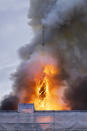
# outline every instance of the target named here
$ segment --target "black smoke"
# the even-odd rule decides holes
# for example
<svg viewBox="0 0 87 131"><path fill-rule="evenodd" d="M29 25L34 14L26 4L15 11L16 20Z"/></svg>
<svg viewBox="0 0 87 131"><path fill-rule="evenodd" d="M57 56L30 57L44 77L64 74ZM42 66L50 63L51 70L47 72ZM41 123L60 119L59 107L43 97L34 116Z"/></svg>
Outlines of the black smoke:
<svg viewBox="0 0 87 131"><path fill-rule="evenodd" d="M1 104L0 109L1 110L5 110L10 111L8 110L13 110L17 111L18 107L18 103L19 103L17 96L14 96L10 95L8 96L7 96L2 100L0 106Z"/></svg>
<svg viewBox="0 0 87 131"><path fill-rule="evenodd" d="M66 102L71 109L74 110L87 110L87 76L83 76L85 77L80 77L74 81L72 85L70 86L72 87L67 88L65 91L65 98Z"/></svg>

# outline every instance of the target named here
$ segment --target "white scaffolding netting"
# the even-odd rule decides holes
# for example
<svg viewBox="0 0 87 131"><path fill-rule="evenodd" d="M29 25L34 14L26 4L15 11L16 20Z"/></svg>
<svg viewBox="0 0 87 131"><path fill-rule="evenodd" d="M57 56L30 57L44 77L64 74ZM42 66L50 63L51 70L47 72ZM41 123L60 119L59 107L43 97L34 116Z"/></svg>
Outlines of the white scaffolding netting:
<svg viewBox="0 0 87 131"><path fill-rule="evenodd" d="M62 131L64 130L69 131L67 130L72 131L74 130L85 131L83 130L87 131L87 112L42 112L26 113L10 112L0 112L0 131L33 131L31 130L38 131L49 131L47 130L52 131L57 130Z"/></svg>

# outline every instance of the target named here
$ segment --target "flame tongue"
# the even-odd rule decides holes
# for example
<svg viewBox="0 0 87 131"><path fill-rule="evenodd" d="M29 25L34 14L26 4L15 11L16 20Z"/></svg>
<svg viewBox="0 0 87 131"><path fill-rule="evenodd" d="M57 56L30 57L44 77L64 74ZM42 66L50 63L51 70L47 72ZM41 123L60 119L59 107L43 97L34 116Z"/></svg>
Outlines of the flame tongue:
<svg viewBox="0 0 87 131"><path fill-rule="evenodd" d="M54 82L55 81L54 78L55 75L59 73L58 72L57 68L53 65L48 64L44 66L42 72L36 75L38 76L35 77L36 89L36 94L37 96L34 101L36 111L37 110L56 110L61 109L63 108L59 106L57 102L58 97L56 96L56 92ZM53 100L52 100L54 95L55 95L54 99L54 102L52 102Z"/></svg>
<svg viewBox="0 0 87 131"><path fill-rule="evenodd" d="M39 91L38 94L40 99L44 100L44 98L46 97L46 94L47 94L47 85L46 84L47 84L44 78L43 78L43 80L41 80L38 86L39 86ZM40 86L39 85L40 85Z"/></svg>
<svg viewBox="0 0 87 131"><path fill-rule="evenodd" d="M42 73L39 74L39 77L37 77L36 81L37 95L38 99L36 103L35 102L36 109L41 110L42 110L46 109L47 111L48 107L48 103L47 100L48 102L49 92L49 80L46 72L45 71L46 67L44 67ZM38 103L38 108L37 106Z"/></svg>

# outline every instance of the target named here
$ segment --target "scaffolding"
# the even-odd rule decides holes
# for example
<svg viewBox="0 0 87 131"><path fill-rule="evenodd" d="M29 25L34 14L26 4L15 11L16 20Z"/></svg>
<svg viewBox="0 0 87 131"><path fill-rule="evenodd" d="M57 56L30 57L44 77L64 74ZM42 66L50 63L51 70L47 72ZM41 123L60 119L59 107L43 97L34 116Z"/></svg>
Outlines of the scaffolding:
<svg viewBox="0 0 87 131"><path fill-rule="evenodd" d="M31 113L27 112L28 113L22 112L14 112L10 111L12 112L0 112L0 131L87 131L87 114L86 110L85 112L77 111L35 111Z"/></svg>

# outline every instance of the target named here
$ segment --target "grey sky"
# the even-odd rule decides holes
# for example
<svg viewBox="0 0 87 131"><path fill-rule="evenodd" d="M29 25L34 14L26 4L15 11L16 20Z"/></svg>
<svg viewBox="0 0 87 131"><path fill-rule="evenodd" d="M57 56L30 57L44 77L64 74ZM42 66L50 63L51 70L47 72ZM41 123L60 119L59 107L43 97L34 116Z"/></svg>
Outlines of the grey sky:
<svg viewBox="0 0 87 131"><path fill-rule="evenodd" d="M28 13L29 5L29 0L0 0L0 99L6 94L8 94L11 90L12 83L10 79L10 74L15 71L16 67L20 61L18 55L17 50L23 45L29 43L33 35L33 33L31 27L28 26L28 21L29 21L27 17Z"/></svg>

